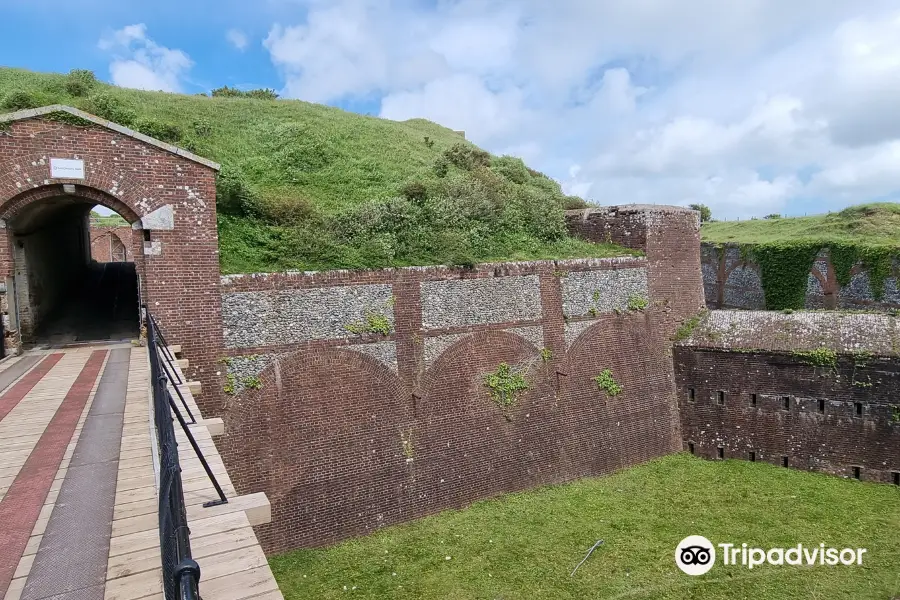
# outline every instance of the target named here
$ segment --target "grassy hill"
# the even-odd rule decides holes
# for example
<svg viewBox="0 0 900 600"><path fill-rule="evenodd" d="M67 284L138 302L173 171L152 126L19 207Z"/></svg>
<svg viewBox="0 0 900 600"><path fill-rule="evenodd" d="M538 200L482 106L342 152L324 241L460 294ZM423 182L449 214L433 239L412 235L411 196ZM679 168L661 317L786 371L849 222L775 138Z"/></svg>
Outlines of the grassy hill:
<svg viewBox="0 0 900 600"><path fill-rule="evenodd" d="M815 216L704 223L701 229L702 241L720 243L762 244L781 241L805 241L842 242L900 247L900 203L874 203L853 206L838 212Z"/></svg>
<svg viewBox="0 0 900 600"><path fill-rule="evenodd" d="M620 248L586 243L567 237L562 209L584 205L581 199L564 196L557 182L529 168L518 158L490 156L451 130L422 119L395 122L299 101L266 99L265 92L251 97L226 89L233 97L192 96L122 89L98 82L89 71L74 71L67 75L36 73L0 67L0 112L60 103L74 106L185 148L223 164L218 187L219 224L222 270L228 272L292 269L360 268L425 264L467 264L489 260L601 256L624 253Z"/></svg>

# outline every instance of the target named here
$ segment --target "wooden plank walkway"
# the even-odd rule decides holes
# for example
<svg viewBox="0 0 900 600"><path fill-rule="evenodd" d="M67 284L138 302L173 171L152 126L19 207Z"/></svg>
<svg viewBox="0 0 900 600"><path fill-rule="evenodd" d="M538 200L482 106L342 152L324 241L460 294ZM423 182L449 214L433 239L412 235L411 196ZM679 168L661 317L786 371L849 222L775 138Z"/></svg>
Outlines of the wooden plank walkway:
<svg viewBox="0 0 900 600"><path fill-rule="evenodd" d="M209 430L220 429L217 421L204 422L190 390L194 385L178 386L199 423L190 427L227 496L229 503L204 509L203 503L216 497L215 491L177 422L176 427L193 555L201 567L200 591L204 600L281 599L282 597L251 526L270 521L270 506L263 493L237 497ZM104 598L130 600L163 598L159 546L155 441L152 425L147 348L135 347L131 350L111 533ZM43 353L61 354L40 378L28 380L30 388L0 422L0 501L13 484L57 410L96 347L84 347ZM100 378L96 376L81 415L47 493L5 593L4 600L20 600L42 540ZM44 358L0 392L0 399L48 360ZM0 363L0 375L22 359L18 357ZM123 345L106 345L101 349L109 350Z"/></svg>

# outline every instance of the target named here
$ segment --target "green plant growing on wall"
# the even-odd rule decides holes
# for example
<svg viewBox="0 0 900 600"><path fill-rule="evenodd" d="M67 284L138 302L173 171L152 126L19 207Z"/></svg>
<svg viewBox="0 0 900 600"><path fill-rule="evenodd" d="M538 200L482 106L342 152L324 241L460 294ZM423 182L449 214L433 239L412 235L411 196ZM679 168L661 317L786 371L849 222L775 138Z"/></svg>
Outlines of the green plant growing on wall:
<svg viewBox="0 0 900 600"><path fill-rule="evenodd" d="M605 392L610 397L615 397L622 393L623 389L621 385L616 382L610 369L604 369L600 374L591 379L596 382L600 390Z"/></svg>
<svg viewBox="0 0 900 600"><path fill-rule="evenodd" d="M551 350L547 348L543 348L540 352L541 359L545 362L548 362L552 357L552 352Z"/></svg>
<svg viewBox="0 0 900 600"><path fill-rule="evenodd" d="M363 320L345 325L345 329L350 332L356 334L364 334L368 333L379 334L386 336L391 333L391 325L386 315L380 312L371 311L367 311Z"/></svg>
<svg viewBox="0 0 900 600"><path fill-rule="evenodd" d="M837 366L837 353L833 350L821 347L810 351L795 351L791 354L806 364L819 367L827 367L835 370Z"/></svg>
<svg viewBox="0 0 900 600"><path fill-rule="evenodd" d="M227 394L231 395L235 393L236 383L236 376L232 373L227 373L225 377L225 383L223 387L223 391Z"/></svg>
<svg viewBox="0 0 900 600"><path fill-rule="evenodd" d="M674 334L672 341L678 342L689 338L707 312L705 309L698 314L683 321Z"/></svg>
<svg viewBox="0 0 900 600"><path fill-rule="evenodd" d="M63 123L78 127L89 127L93 125L91 121L64 111L54 111L56 112L49 113L43 116L43 119L51 121Z"/></svg>
<svg viewBox="0 0 900 600"><path fill-rule="evenodd" d="M231 366L233 363L233 358L231 357L221 357L218 362L227 366Z"/></svg>
<svg viewBox="0 0 900 600"><path fill-rule="evenodd" d="M502 361L499 365L496 371L484 375L484 384L489 390L491 398L496 404L502 408L507 408L513 406L517 401L520 394L529 389L529 385L522 372L515 370L506 363Z"/></svg>
<svg viewBox="0 0 900 600"><path fill-rule="evenodd" d="M258 376L247 376L242 378L241 382L244 387L248 389L260 389L262 386L262 382Z"/></svg>
<svg viewBox="0 0 900 600"><path fill-rule="evenodd" d="M896 424L900 424L900 406L895 405L890 407L891 409L891 413L890 424L894 425Z"/></svg>
<svg viewBox="0 0 900 600"><path fill-rule="evenodd" d="M627 306L628 310L633 311L642 311L646 309L649 305L649 301L644 295L635 293L631 295L628 300Z"/></svg>
<svg viewBox="0 0 900 600"><path fill-rule="evenodd" d="M404 435L402 429L400 433L401 438L402 452L407 462L412 462L414 458L413 435L413 431L410 427Z"/></svg>
<svg viewBox="0 0 900 600"><path fill-rule="evenodd" d="M762 284L765 296L766 308L770 310L801 309L805 307L807 285L811 267L822 246L820 242L775 242L760 244L753 247L751 251L752 256L759 265Z"/></svg>

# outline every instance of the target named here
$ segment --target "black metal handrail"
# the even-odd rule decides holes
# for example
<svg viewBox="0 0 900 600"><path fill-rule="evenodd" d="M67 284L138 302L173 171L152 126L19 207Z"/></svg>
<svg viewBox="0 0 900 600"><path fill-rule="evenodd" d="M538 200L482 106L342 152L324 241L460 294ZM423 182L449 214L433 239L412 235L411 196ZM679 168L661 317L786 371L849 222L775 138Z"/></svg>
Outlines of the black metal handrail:
<svg viewBox="0 0 900 600"><path fill-rule="evenodd" d="M148 316L147 331L155 428L157 437L160 471L158 516L164 591L166 600L200 600L199 588L200 568L191 556L190 531L187 522L177 444L170 407L173 403L168 388L168 379L162 371L157 350L157 332L154 321Z"/></svg>
<svg viewBox="0 0 900 600"><path fill-rule="evenodd" d="M228 501L223 490L180 411L169 391L168 382L172 381L172 374L177 375L178 381L182 381L176 368L172 365L172 371L166 366L167 352L173 357L159 329L158 323L149 311L144 306L147 317L148 344L150 348L151 364L155 362L157 370L161 367L160 376L166 381L165 392L167 397L166 401L179 423L202 467L217 493L218 499L203 503L204 508L227 503ZM179 386L173 383L171 387L174 389L190 419L191 424L196 424L197 422L186 401ZM150 337L151 330L154 335ZM160 355L164 359L160 361Z"/></svg>

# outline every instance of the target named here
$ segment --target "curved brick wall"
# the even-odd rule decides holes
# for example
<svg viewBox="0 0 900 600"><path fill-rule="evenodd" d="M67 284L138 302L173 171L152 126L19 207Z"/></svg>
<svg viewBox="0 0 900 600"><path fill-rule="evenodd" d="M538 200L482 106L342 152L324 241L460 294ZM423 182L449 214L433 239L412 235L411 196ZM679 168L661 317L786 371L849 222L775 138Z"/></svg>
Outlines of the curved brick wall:
<svg viewBox="0 0 900 600"><path fill-rule="evenodd" d="M242 491L265 491L273 504L273 521L258 532L268 552L328 543L497 494L604 473L678 450L680 437L674 402L670 344L663 334L672 315L666 296L653 296L649 258L622 258L481 265L471 269L428 267L361 272L261 274L222 277L222 301L226 346L220 374L220 390L233 384L234 394L220 394L227 434L221 447L234 481ZM511 409L502 409L492 401L482 378L504 362L525 373L530 386ZM608 399L592 378L609 368L625 392ZM375 314L391 327L388 335L350 332ZM636 295L650 302L646 311L627 311L628 300Z"/></svg>

